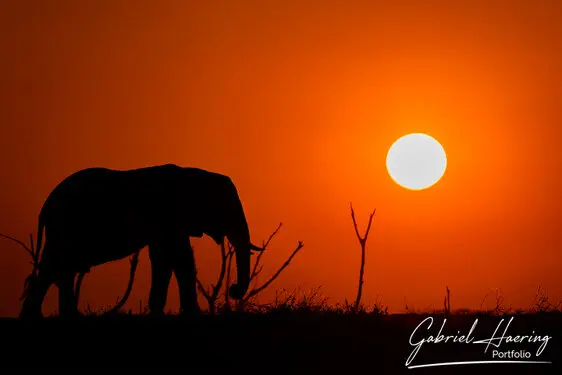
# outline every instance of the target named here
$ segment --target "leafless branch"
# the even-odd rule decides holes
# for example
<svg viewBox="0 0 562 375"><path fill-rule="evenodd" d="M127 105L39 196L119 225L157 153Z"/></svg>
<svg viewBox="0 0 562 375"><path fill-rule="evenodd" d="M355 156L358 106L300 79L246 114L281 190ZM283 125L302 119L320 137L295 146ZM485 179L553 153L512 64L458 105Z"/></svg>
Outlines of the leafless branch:
<svg viewBox="0 0 562 375"><path fill-rule="evenodd" d="M506 311L504 304L504 297L501 289L493 289L492 291L487 293L484 297L479 308L484 311L488 314L495 315L500 315ZM487 299L492 292L494 294L495 302L494 308L490 310L487 304L485 305Z"/></svg>
<svg viewBox="0 0 562 375"><path fill-rule="evenodd" d="M262 247L264 251L259 252L254 265L252 271L250 275L250 281L252 281L257 275L260 271L258 271L258 267L260 263L262 257L265 252L265 250L273 238L278 232L282 226L282 223L280 223L273 233L269 236L268 240L264 242Z"/></svg>
<svg viewBox="0 0 562 375"><path fill-rule="evenodd" d="M27 296L31 284L38 274L39 263L40 259L40 249L35 250L33 238L32 234L30 234L30 246L15 238L4 234L0 234L0 238L1 237L11 240L23 247L26 252L30 255L32 259L30 263L33 267L31 272L27 278L25 279L23 292L20 298L21 301Z"/></svg>
<svg viewBox="0 0 562 375"><path fill-rule="evenodd" d="M216 285L215 284L213 288L212 297L213 301L216 301L219 295L225 275L227 260L227 253L225 249L225 245L224 240L221 245L221 267L218 279Z"/></svg>
<svg viewBox="0 0 562 375"><path fill-rule="evenodd" d="M350 202L351 214L355 231L358 239L362 246L366 243L370 231L372 220L376 212L376 209L371 213L369 219L366 231L364 236L362 237L359 232L358 229L352 204Z"/></svg>
<svg viewBox="0 0 562 375"><path fill-rule="evenodd" d="M128 283L127 288L123 296L119 299L114 307L107 311L103 314L110 314L117 313L126 303L129 297L132 290L133 285L136 271L138 266L140 250L131 256L130 261L130 270L129 279ZM78 302L81 290L81 286L83 282L86 272L80 272L78 276L75 287L74 299Z"/></svg>
<svg viewBox="0 0 562 375"><path fill-rule="evenodd" d="M232 250L230 245L227 253L224 239L220 246L221 252L221 266L220 270L216 284L211 285L210 291L205 290L203 285L200 280L196 277L197 286L199 290L207 301L209 308L209 312L214 315L216 308L216 301L218 300L221 290L225 276L226 268L230 254Z"/></svg>
<svg viewBox="0 0 562 375"><path fill-rule="evenodd" d="M361 236L358 229L352 204L350 203L352 221L353 221L355 231L361 247L361 258L360 273L359 280L358 291L355 303L355 308L358 309L359 307L362 294L363 280L364 274L365 256L366 244L370 230L373 218L376 212L376 209L371 213L369 219L365 234L364 236Z"/></svg>
<svg viewBox="0 0 562 375"><path fill-rule="evenodd" d="M450 290L447 285L446 288L446 294L444 300L444 312L445 316L449 316L451 311L450 304Z"/></svg>
<svg viewBox="0 0 562 375"><path fill-rule="evenodd" d="M263 247L264 251L259 252L251 272L250 275L250 283L254 285L256 284L258 276L263 269L263 266L260 266L261 259L264 254L266 249L272 240L281 228L282 227L282 223L281 222L278 226L272 233L267 240L268 241L263 242L262 249Z"/></svg>
<svg viewBox="0 0 562 375"><path fill-rule="evenodd" d="M39 259L38 260L38 255L34 249L34 246L33 237L30 233L30 246L27 245L21 241L13 237L6 235L0 233L0 237L2 237L10 240L15 242L21 246L31 257L34 265L38 263Z"/></svg>
<svg viewBox="0 0 562 375"><path fill-rule="evenodd" d="M542 285L539 285L537 291L535 298L534 310L537 312L547 312L551 310L553 306L552 302L551 302L546 290Z"/></svg>
<svg viewBox="0 0 562 375"><path fill-rule="evenodd" d="M198 278L196 278L196 280L197 286L199 290L203 295L206 300L207 298L207 302L210 298L210 294L206 291L204 287Z"/></svg>
<svg viewBox="0 0 562 375"><path fill-rule="evenodd" d="M264 267L263 266L262 264L256 271L253 275L251 279L251 281L257 281L257 278L262 271Z"/></svg>
<svg viewBox="0 0 562 375"><path fill-rule="evenodd" d="M231 278L233 258L235 254L235 248L228 242L228 248L221 247L221 271L220 271L217 284L211 287L211 290L206 290L201 282L197 277L196 281L198 289L209 304L209 310L213 313L216 308L216 302L219 296L221 290L224 290L224 300L225 308L230 309L230 297L228 292L232 282ZM299 244L284 264L261 286L252 288L243 299L237 302L237 307L243 311L245 303L269 286L290 263L293 258L300 250L304 246L300 241ZM250 274L250 283L255 284L257 277L263 270L261 263L265 251L282 226L281 222L264 243L261 247L265 250L259 252L251 269Z"/></svg>
<svg viewBox="0 0 562 375"><path fill-rule="evenodd" d="M81 286L86 273L83 272L78 274L78 277L76 282L75 289L74 297L77 303L78 303L81 290Z"/></svg>
<svg viewBox="0 0 562 375"><path fill-rule="evenodd" d="M504 302L504 298L501 289L496 289L495 294L496 303L495 306L493 313L496 315L500 315L505 311Z"/></svg>
<svg viewBox="0 0 562 375"><path fill-rule="evenodd" d="M115 313L119 311L125 304L129 297L132 290L136 269L137 269L140 252L139 250L131 257L130 262L131 267L130 268L130 273L129 282L126 290L122 298L118 302L112 309L107 312L110 313Z"/></svg>
<svg viewBox="0 0 562 375"><path fill-rule="evenodd" d="M281 273L290 263L296 254L302 249L304 245L303 245L302 241L299 241L297 246L290 256L276 272L271 276L269 280L264 283L263 285L248 292L244 299L245 303L251 298L255 296L262 291L268 287Z"/></svg>
<svg viewBox="0 0 562 375"><path fill-rule="evenodd" d="M282 222L280 222L280 223L276 229L272 233L269 237L267 241L263 243L263 247L265 250L271 241L281 228L282 226Z"/></svg>

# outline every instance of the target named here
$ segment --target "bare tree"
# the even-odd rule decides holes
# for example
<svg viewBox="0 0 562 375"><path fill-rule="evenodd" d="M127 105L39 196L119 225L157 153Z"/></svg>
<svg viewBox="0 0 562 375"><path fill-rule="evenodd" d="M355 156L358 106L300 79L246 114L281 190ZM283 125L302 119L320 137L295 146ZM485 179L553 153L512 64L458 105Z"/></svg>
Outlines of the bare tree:
<svg viewBox="0 0 562 375"><path fill-rule="evenodd" d="M361 298L364 279L364 271L366 252L366 244L370 230L371 226L372 220L376 212L375 208L372 213L371 212L365 234L364 236L361 236L358 230L353 207L351 203L350 204L352 221L353 221L355 231L361 247L361 260L359 280L358 290L356 300L354 306L355 309L358 310L360 303Z"/></svg>
<svg viewBox="0 0 562 375"><path fill-rule="evenodd" d="M562 306L562 301L555 304L551 300L547 293L547 289L542 286L544 285L539 285L536 294L534 301L534 305L531 309L535 312L542 312L559 311Z"/></svg>
<svg viewBox="0 0 562 375"><path fill-rule="evenodd" d="M196 277L197 288L206 300L208 305L208 309L211 314L216 313L217 303L222 291L222 287L226 277L226 284L224 290L225 307L230 308L230 303L228 290L231 284L231 276L232 259L235 253L235 250L232 244L223 240L220 247L221 251L221 263L219 275L215 284L211 284L210 288L206 289L200 280ZM269 243L273 237L277 233L281 226L281 223L278 227L264 244L262 247L265 250L260 252L254 265L251 272L250 281L262 270L256 271L262 256Z"/></svg>
<svg viewBox="0 0 562 375"><path fill-rule="evenodd" d="M262 260L267 248L272 240L282 227L283 223L279 223L277 227L265 242L263 243L262 247L264 251L259 252L253 265L250 272L250 287L248 291L242 299L236 302L236 307L239 312L245 310L246 305L260 293L270 286L289 265L298 252L303 248L304 244L300 240L297 245L297 246L283 264L261 285L257 285L258 276L260 275L263 270ZM226 282L224 290L224 294L225 308L230 310L231 307L228 292L232 281L230 277L232 264L232 258L234 254L234 250L230 247L225 257L223 257L223 263L226 264Z"/></svg>
<svg viewBox="0 0 562 375"><path fill-rule="evenodd" d="M451 311L450 302L450 290L447 285L446 288L446 294L444 300L444 314L445 316L449 316Z"/></svg>
<svg viewBox="0 0 562 375"><path fill-rule="evenodd" d="M277 270L269 279L260 286L256 286L251 289L239 303L240 307L239 310L244 310L244 305L248 303L251 299L255 297L264 290L271 285L283 271L288 266L299 251L303 248L304 244L300 240L296 247L288 258ZM255 279L263 267L261 267L257 273L253 276L251 280Z"/></svg>
<svg viewBox="0 0 562 375"><path fill-rule="evenodd" d="M506 309L505 310L504 301L504 297L501 289L496 289L495 292L495 306L493 312L494 315L498 315L498 316L504 313Z"/></svg>
<svg viewBox="0 0 562 375"><path fill-rule="evenodd" d="M494 295L495 301L494 309L490 310L487 305L484 311L488 314L494 315L498 316L506 312L506 308L504 304L504 298L503 293L501 289L493 289L492 291ZM484 310L484 305L487 299L491 292L490 292L485 295L480 306L480 310Z"/></svg>

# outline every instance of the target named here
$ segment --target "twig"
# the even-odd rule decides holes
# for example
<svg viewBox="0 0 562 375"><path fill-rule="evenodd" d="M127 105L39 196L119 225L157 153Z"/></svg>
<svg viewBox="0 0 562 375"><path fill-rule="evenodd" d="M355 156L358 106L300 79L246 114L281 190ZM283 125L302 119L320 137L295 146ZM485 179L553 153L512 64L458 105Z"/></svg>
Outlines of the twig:
<svg viewBox="0 0 562 375"><path fill-rule="evenodd" d="M30 233L30 237L31 247L28 247L26 244L19 240L13 237L6 235L0 233L0 236L13 241L17 243L24 248L25 251L31 256L34 263L38 263L38 255L34 250L33 242L33 238L31 234Z"/></svg>
<svg viewBox="0 0 562 375"><path fill-rule="evenodd" d="M264 242L262 247L264 250L259 253L256 259L254 266L250 275L250 281L251 281L259 274L258 267L260 263L262 257L265 252L265 250L273 238L278 232L282 226L282 222L281 222L273 233L271 234L266 242Z"/></svg>
<svg viewBox="0 0 562 375"><path fill-rule="evenodd" d="M106 313L115 313L119 311L125 304L131 293L136 270L137 269L140 252L138 251L131 257L130 262L131 265L129 282L126 290L123 296L119 302L110 310Z"/></svg>

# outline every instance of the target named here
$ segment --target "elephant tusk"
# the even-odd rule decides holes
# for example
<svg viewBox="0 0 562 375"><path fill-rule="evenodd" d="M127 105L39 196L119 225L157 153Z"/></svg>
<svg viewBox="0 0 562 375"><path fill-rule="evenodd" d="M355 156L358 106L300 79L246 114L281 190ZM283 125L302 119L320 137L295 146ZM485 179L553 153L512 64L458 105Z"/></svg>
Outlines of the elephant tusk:
<svg viewBox="0 0 562 375"><path fill-rule="evenodd" d="M250 250L261 251L265 250L264 249L264 248L259 247L251 243L250 244Z"/></svg>

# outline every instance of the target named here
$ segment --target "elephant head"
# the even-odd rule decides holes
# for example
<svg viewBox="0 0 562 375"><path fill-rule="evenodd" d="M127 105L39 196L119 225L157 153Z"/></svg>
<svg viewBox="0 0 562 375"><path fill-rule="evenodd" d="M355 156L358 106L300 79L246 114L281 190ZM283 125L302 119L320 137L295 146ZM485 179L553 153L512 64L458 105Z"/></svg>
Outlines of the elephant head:
<svg viewBox="0 0 562 375"><path fill-rule="evenodd" d="M250 234L248 224L245 215L237 190L231 179L225 176L219 175L220 179L219 188L211 198L215 204L214 210L211 210L215 216L209 220L204 232L210 236L217 244L221 244L225 237L233 246L235 250L237 273L237 277L236 284L232 284L229 292L232 299L241 299L247 291L250 281L250 258L252 251L263 251L264 249L253 244L250 239Z"/></svg>

